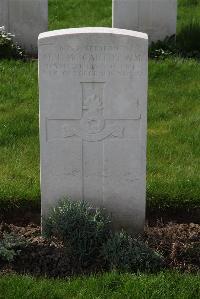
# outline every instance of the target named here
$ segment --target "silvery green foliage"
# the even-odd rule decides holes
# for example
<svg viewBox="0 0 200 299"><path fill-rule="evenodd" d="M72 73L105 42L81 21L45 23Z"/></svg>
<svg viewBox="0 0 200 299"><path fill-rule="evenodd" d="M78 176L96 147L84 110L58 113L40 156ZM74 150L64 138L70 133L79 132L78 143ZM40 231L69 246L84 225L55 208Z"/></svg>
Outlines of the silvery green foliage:
<svg viewBox="0 0 200 299"><path fill-rule="evenodd" d="M172 37L167 37L162 41L153 42L151 45L149 49L149 56L150 58L163 60L170 57L175 56L177 53L176 43L176 39L175 36L170 36Z"/></svg>
<svg viewBox="0 0 200 299"><path fill-rule="evenodd" d="M12 233L8 234L9 233L5 233L3 236L2 240L0 240L0 259L4 260L5 261L10 262L14 260L15 256L19 255L21 251L19 248L26 245L26 243L25 239L19 236Z"/></svg>
<svg viewBox="0 0 200 299"><path fill-rule="evenodd" d="M44 226L44 234L46 237L50 237L54 236L63 241L66 248L71 256L78 265L85 266L90 265L97 259L100 254L103 243L106 242L110 235L110 220L101 210L97 209L90 208L86 202L73 202L69 200L65 200L60 202L58 206L51 210L48 216L43 220Z"/></svg>
<svg viewBox="0 0 200 299"><path fill-rule="evenodd" d="M15 36L10 33L6 32L5 27L3 26L1 27L0 28L0 59L7 58L14 58L16 59L23 58L24 54L23 51L20 46L13 42L13 37Z"/></svg>
<svg viewBox="0 0 200 299"><path fill-rule="evenodd" d="M163 259L159 254L155 252L151 249L144 243L132 237L122 230L121 232L114 234L112 238L111 238L104 244L102 253L106 262L110 267L111 270L116 270L130 272L134 272L143 271L152 272L158 270L162 268L164 264Z"/></svg>

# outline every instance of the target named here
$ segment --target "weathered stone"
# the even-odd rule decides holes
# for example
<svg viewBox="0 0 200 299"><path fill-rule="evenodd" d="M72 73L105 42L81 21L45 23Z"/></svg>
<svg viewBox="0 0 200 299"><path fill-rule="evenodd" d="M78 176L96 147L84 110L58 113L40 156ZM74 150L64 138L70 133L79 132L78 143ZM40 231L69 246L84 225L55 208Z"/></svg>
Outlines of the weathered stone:
<svg viewBox="0 0 200 299"><path fill-rule="evenodd" d="M8 13L8 1L10 0L0 0L0 27L3 26L6 28L8 28L8 18L9 20Z"/></svg>
<svg viewBox="0 0 200 299"><path fill-rule="evenodd" d="M147 103L147 82L148 40L146 34L125 30L106 28L84 28L76 29L61 30L43 33L39 37L39 75L40 97L40 126L42 215L46 214L50 207L54 205L62 198L68 196L73 200L86 200L96 207L104 207L112 215L115 226L142 231L145 219L146 141Z"/></svg>
<svg viewBox="0 0 200 299"><path fill-rule="evenodd" d="M177 0L113 0L113 27L126 29L138 31L147 33L149 37L149 42L163 40L168 36L176 35L177 9Z"/></svg>
<svg viewBox="0 0 200 299"><path fill-rule="evenodd" d="M37 47L38 35L42 32L47 31L48 27L48 0L0 0L0 26L5 26L6 30L11 33L15 35L14 39L19 45L23 47L28 54L37 55Z"/></svg>

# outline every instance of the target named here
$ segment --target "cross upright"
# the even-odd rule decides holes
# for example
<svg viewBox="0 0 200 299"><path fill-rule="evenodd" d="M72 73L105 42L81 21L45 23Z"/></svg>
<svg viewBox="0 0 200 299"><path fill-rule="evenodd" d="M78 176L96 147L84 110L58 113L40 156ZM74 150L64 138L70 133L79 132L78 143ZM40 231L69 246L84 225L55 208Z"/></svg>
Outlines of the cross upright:
<svg viewBox="0 0 200 299"><path fill-rule="evenodd" d="M82 117L79 119L47 118L47 141L50 142L57 139L61 139L66 142L73 141L78 138L81 142L82 152L82 165L81 169L82 183L82 200L90 198L96 194L96 197L101 198L102 206L104 201L104 186L106 161L105 160L105 144L106 140L111 140L124 139L127 125L132 125L136 120L140 120L141 116L139 112L139 108L135 118L129 119L104 119L104 90L105 82L80 82L82 91ZM91 195L90 196L91 190L93 190Z"/></svg>

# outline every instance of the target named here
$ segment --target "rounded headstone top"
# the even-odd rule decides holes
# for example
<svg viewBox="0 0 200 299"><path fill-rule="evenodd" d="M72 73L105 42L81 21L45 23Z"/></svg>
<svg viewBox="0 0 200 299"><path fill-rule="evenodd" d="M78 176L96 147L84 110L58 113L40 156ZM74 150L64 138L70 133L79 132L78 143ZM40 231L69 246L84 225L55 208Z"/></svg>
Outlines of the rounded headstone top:
<svg viewBox="0 0 200 299"><path fill-rule="evenodd" d="M125 36L129 36L146 40L148 40L148 35L145 33L130 30L114 28L98 27L84 27L82 28L77 28L63 29L45 32L41 33L38 38L38 40L42 40L47 38L61 36L67 35L82 34L109 34Z"/></svg>

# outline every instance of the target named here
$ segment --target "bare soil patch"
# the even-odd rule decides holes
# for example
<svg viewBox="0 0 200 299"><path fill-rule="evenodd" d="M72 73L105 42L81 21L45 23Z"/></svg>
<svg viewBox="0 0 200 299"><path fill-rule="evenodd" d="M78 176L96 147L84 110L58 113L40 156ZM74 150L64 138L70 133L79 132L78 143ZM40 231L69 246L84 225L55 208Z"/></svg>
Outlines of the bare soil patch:
<svg viewBox="0 0 200 299"><path fill-rule="evenodd" d="M179 224L171 222L172 223L165 224L159 223L155 226L150 227L146 227L145 232L144 238L147 244L153 249L160 253L164 256L166 265L169 268L191 272L196 272L200 271L200 225L193 223L186 224L186 223Z"/></svg>
<svg viewBox="0 0 200 299"><path fill-rule="evenodd" d="M0 271L3 273L10 271L18 273L28 273L32 275L39 276L44 275L50 277L63 277L81 274L87 274L106 270L106 265L102 265L102 261L88 268L79 268L75 262L70 259L62 243L55 239L48 240L41 236L40 226L33 224L19 226L2 222L0 226L0 240L5 233L12 233L25 238L27 242L26 245L19 249L21 250L20 254L10 263L4 261L0 259ZM200 272L200 225L192 223L186 224L169 223L167 224L159 223L155 226L146 226L144 234L142 238L150 247L163 255L165 259L165 263L167 268L190 272Z"/></svg>

